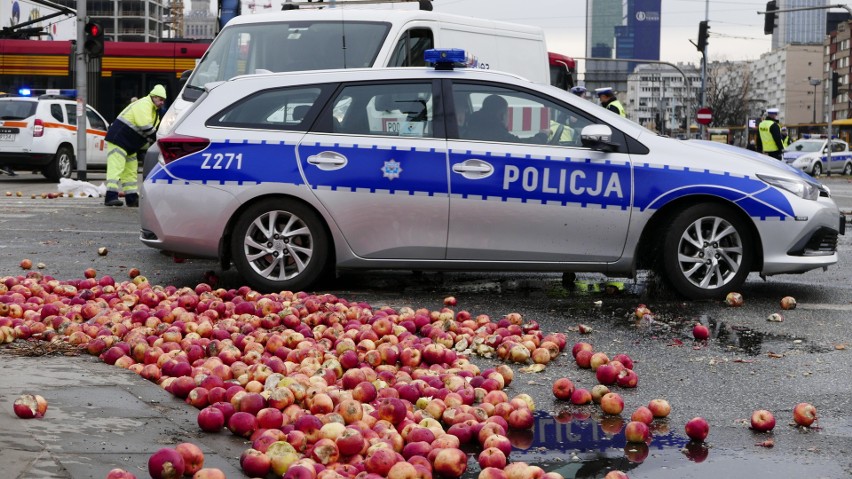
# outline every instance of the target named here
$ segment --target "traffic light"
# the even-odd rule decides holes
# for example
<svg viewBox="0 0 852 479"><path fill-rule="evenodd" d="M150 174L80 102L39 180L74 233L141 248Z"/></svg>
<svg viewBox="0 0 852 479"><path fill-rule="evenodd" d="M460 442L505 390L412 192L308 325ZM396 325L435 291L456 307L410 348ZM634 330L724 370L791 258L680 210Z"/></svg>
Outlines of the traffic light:
<svg viewBox="0 0 852 479"><path fill-rule="evenodd" d="M776 26L776 21L777 15L776 11L778 10L777 1L773 0L766 3L766 8L764 29L764 33L768 35L772 34Z"/></svg>
<svg viewBox="0 0 852 479"><path fill-rule="evenodd" d="M838 72L832 72L831 86L831 90L832 98L836 98L839 94L840 76Z"/></svg>
<svg viewBox="0 0 852 479"><path fill-rule="evenodd" d="M709 30L709 26L708 21L704 20L699 22L698 39L696 46L698 51L703 52L706 48L708 41Z"/></svg>
<svg viewBox="0 0 852 479"><path fill-rule="evenodd" d="M104 33L102 27L97 23L89 22L85 25L84 32L85 30L84 49L85 53L91 58L97 58L103 56L104 46Z"/></svg>

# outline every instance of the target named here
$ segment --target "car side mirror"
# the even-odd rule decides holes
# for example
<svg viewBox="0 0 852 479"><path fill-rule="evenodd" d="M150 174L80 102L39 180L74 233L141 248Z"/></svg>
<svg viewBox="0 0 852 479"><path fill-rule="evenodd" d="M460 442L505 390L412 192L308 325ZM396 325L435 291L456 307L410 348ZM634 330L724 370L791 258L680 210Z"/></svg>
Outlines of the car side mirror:
<svg viewBox="0 0 852 479"><path fill-rule="evenodd" d="M581 141L583 146L596 150L607 152L611 152L616 150L618 145L612 141L612 131L609 126L600 124L592 124L584 127L581 132Z"/></svg>

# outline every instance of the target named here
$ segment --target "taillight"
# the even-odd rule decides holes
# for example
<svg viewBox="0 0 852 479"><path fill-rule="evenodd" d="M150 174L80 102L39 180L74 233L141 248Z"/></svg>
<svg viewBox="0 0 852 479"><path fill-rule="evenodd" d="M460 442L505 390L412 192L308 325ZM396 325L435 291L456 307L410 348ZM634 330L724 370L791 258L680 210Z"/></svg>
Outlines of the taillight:
<svg viewBox="0 0 852 479"><path fill-rule="evenodd" d="M159 146L165 163L167 164L181 158L205 149L211 143L208 139L175 134L157 140Z"/></svg>
<svg viewBox="0 0 852 479"><path fill-rule="evenodd" d="M44 132L43 120L39 119L35 119L34 121L33 132L33 137L42 137Z"/></svg>

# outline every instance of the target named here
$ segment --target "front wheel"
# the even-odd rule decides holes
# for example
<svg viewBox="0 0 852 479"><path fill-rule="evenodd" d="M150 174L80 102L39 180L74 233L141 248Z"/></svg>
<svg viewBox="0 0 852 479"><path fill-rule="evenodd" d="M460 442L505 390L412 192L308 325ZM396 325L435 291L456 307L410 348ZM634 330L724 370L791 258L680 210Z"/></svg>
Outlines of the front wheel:
<svg viewBox="0 0 852 479"><path fill-rule="evenodd" d="M844 165L844 167L841 174L844 175L852 175L852 163L848 162Z"/></svg>
<svg viewBox="0 0 852 479"><path fill-rule="evenodd" d="M286 290L297 291L307 288L317 280L325 269L329 256L329 240L320 218L309 208L294 201L269 199L258 203L245 210L236 223L231 241L231 252L234 264L241 275L252 287L260 291L275 292Z"/></svg>
<svg viewBox="0 0 852 479"><path fill-rule="evenodd" d="M58 148L52 162L43 169L42 173L49 181L58 182L60 178L70 178L73 169L74 159L73 150L67 146L62 146Z"/></svg>
<svg viewBox="0 0 852 479"><path fill-rule="evenodd" d="M815 163L812 169L812 175L813 177L817 177L821 175L822 171L822 166L820 162L816 162L818 163Z"/></svg>
<svg viewBox="0 0 852 479"><path fill-rule="evenodd" d="M717 204L700 204L689 207L676 215L665 233L661 254L664 276L679 294L692 299L708 299L720 297L741 287L750 271L753 252L751 233L747 225L731 207Z"/></svg>

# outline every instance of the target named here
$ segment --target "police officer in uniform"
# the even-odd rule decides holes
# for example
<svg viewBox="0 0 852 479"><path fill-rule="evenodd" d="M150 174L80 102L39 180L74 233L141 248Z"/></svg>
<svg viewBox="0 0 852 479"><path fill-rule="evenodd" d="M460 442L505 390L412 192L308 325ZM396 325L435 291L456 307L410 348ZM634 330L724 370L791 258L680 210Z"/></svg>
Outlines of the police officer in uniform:
<svg viewBox="0 0 852 479"><path fill-rule="evenodd" d="M782 127L781 126L782 146L782 150L787 148L791 142L791 139L788 133L787 127L786 126Z"/></svg>
<svg viewBox="0 0 852 479"><path fill-rule="evenodd" d="M587 91L586 87L579 85L578 85L571 88L570 92L582 98L585 98L585 95Z"/></svg>
<svg viewBox="0 0 852 479"><path fill-rule="evenodd" d="M164 86L157 84L148 95L128 105L110 126L105 139L107 146L107 165L106 184L107 190L105 201L105 206L121 206L122 202L119 198L119 193L124 190L126 206L137 207L139 201L137 180L138 174L138 166L137 153L149 143L154 141L160 118L157 111L165 104L166 92Z"/></svg>
<svg viewBox="0 0 852 479"><path fill-rule="evenodd" d="M758 125L757 146L757 151L760 151L767 155L779 160L782 160L783 147L781 129L778 123L777 116L780 111L776 108L771 108L766 110L766 118Z"/></svg>
<svg viewBox="0 0 852 479"><path fill-rule="evenodd" d="M598 96L603 107L620 115L626 118L626 113L624 107L616 97L615 93L611 87L605 87L603 88L599 88L595 90L596 95Z"/></svg>

